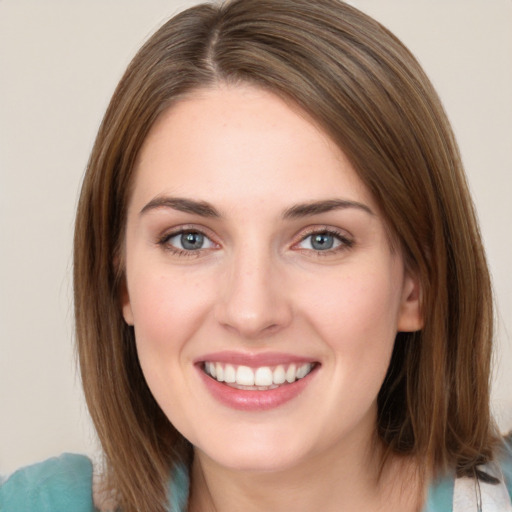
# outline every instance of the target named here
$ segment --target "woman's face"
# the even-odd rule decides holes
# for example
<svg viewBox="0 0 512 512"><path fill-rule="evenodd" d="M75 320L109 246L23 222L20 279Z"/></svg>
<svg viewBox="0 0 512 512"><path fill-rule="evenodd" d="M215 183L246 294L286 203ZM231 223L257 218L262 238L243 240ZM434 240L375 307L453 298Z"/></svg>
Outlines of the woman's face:
<svg viewBox="0 0 512 512"><path fill-rule="evenodd" d="M405 273L401 254L391 248L378 207L340 149L301 112L270 93L251 86L222 86L197 92L168 109L152 129L140 152L128 213L125 245L126 287L122 297L124 319L134 326L138 355L149 388L171 422L195 446L200 458L232 469L264 471L286 469L321 456L337 456L366 446L375 429L377 396L388 367L396 332L420 329L416 281Z"/></svg>

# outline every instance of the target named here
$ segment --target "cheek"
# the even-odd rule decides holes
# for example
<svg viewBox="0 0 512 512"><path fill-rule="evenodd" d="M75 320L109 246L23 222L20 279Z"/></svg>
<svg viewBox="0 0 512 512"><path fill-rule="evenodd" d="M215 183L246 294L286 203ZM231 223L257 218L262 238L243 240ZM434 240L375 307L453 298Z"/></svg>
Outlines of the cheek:
<svg viewBox="0 0 512 512"><path fill-rule="evenodd" d="M387 328L388 333L396 330L401 293L400 280L394 279L388 270L387 272L354 272L347 276L342 275L333 277L327 282L318 281L312 285L316 288L307 294L311 297L318 297L322 299L309 301L312 313L322 321L326 328L339 331L339 335L350 332L362 335Z"/></svg>
<svg viewBox="0 0 512 512"><path fill-rule="evenodd" d="M200 287L199 283L190 279L184 279L182 275L141 273L132 276L131 286L129 290L134 319L135 340L139 361L148 386L157 402L174 425L178 428L189 424L186 419L189 415L187 404L180 397L190 396L189 382L184 377L184 369L191 365L187 342L193 338L209 309L206 304L207 291L204 286Z"/></svg>
<svg viewBox="0 0 512 512"><path fill-rule="evenodd" d="M172 354L175 358L177 352L192 335L201 323L201 318L208 312L207 301L208 292L196 280L190 279L184 280L182 276L165 274L156 275L149 272L139 274L134 276L129 291L134 320L135 332L141 365L146 357L157 359L166 354Z"/></svg>
<svg viewBox="0 0 512 512"><path fill-rule="evenodd" d="M373 388L380 386L387 370L397 331L397 323L401 297L400 274L391 272L387 268L387 272L376 271L355 273L349 276L341 276L334 281L336 285L318 282L308 295L314 297L322 297L321 301L308 301L303 307L309 316L309 320L315 327L331 352L333 362L343 369L337 373L339 377L346 380L352 379L362 385L366 383Z"/></svg>

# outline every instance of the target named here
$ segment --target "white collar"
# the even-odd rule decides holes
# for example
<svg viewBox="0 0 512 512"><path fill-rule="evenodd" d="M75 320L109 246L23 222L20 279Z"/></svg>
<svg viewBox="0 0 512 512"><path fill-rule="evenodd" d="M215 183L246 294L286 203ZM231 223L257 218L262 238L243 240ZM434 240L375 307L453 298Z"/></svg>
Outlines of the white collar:
<svg viewBox="0 0 512 512"><path fill-rule="evenodd" d="M497 464L489 464L481 468L484 471L499 479L500 483L496 484L487 483L468 477L457 478L454 485L453 500L453 512L466 512L470 511L489 512L512 512L512 505L508 491L501 470Z"/></svg>

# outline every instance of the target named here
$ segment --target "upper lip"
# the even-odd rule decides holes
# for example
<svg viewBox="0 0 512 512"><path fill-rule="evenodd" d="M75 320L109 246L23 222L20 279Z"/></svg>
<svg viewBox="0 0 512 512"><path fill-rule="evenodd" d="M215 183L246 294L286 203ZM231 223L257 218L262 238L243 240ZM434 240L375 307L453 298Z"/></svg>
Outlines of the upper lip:
<svg viewBox="0 0 512 512"><path fill-rule="evenodd" d="M237 365L242 365L255 368L263 366L274 366L295 363L311 363L318 362L313 358L278 352L250 353L231 351L220 351L207 354L195 359L194 363L198 364L206 362L216 362Z"/></svg>

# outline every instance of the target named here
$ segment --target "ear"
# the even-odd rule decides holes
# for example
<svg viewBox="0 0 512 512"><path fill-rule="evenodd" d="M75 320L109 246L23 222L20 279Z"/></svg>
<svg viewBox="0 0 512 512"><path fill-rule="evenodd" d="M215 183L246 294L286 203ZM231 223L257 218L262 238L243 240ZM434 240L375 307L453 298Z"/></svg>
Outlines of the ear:
<svg viewBox="0 0 512 512"><path fill-rule="evenodd" d="M128 290L127 287L125 278L123 278L120 288L119 293L122 310L123 317L125 321L128 325L133 326L134 324L133 314Z"/></svg>
<svg viewBox="0 0 512 512"><path fill-rule="evenodd" d="M423 328L424 322L421 305L421 299L422 295L420 282L417 276L407 272L404 279L404 283L402 293L402 297L398 319L397 328L397 332L412 332L420 330Z"/></svg>

